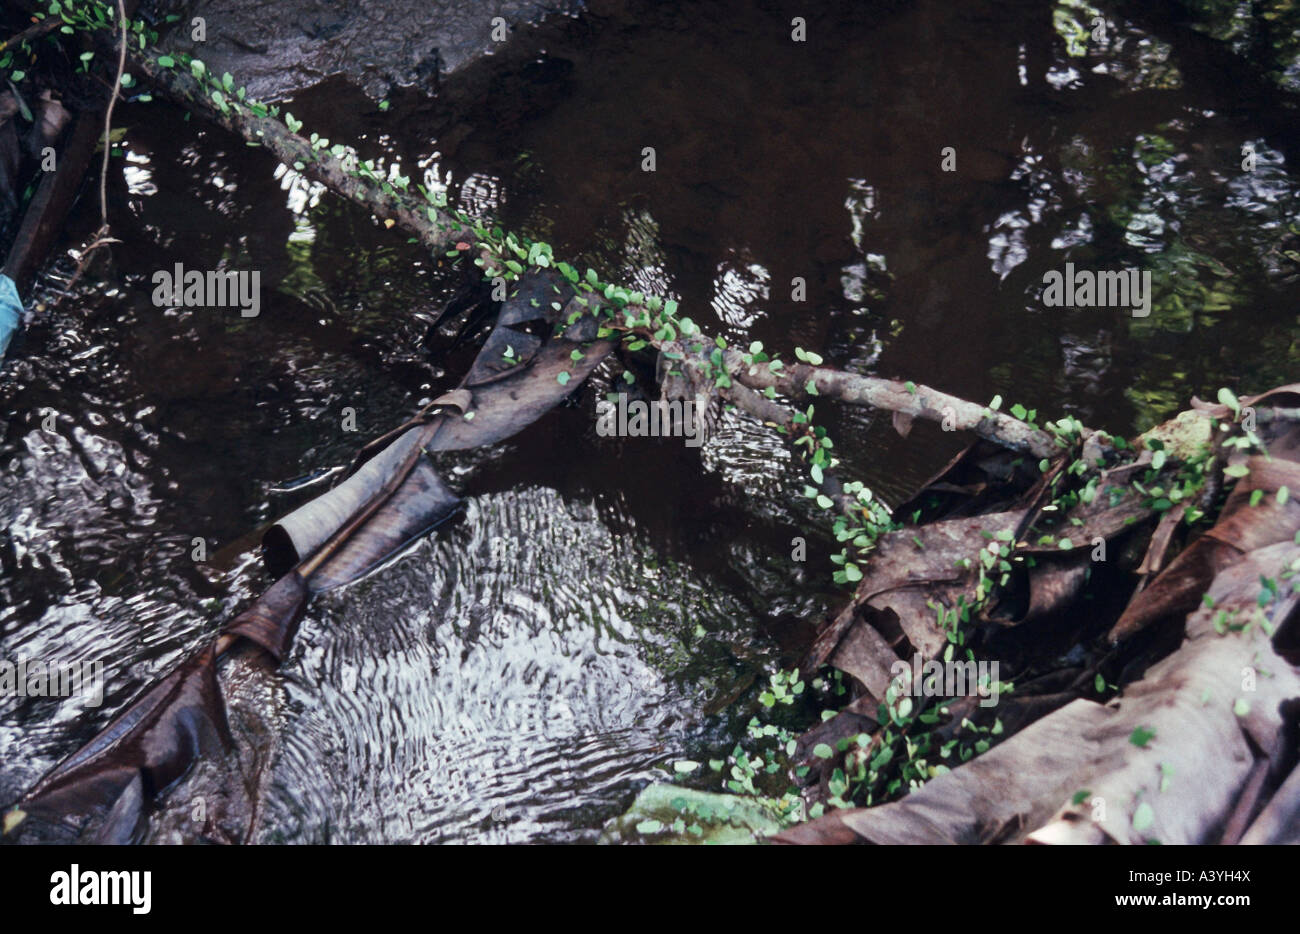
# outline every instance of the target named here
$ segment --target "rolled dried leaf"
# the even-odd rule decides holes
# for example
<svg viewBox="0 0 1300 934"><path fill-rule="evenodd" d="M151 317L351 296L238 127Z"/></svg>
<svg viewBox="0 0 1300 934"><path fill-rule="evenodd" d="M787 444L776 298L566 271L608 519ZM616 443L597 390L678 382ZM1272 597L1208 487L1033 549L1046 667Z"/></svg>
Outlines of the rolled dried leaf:
<svg viewBox="0 0 1300 934"><path fill-rule="evenodd" d="M356 580L452 514L458 503L424 455L427 450L449 450L488 444L517 432L558 403L594 369L615 344L595 340L596 320L586 313L563 331L544 340L500 323L461 387L439 400L445 410L408 426L367 460L345 482L282 519L271 533L300 563L224 629L221 637L190 657L140 695L93 740L41 778L6 821L6 830L20 825L26 816L79 828L90 818L99 822L97 840L128 843L140 828L146 806L193 767L198 758L223 752L232 746L225 703L216 675L216 658L243 638L265 651L278 664L287 653L308 595ZM518 324L539 317L530 304L521 309L517 300L508 319ZM508 366L503 347L512 348ZM567 312L586 309L574 304Z"/></svg>
<svg viewBox="0 0 1300 934"><path fill-rule="evenodd" d="M366 462L342 483L301 506L278 521L267 533L263 543L269 552L286 552L295 564L312 555L369 502L406 460L422 436L423 427L412 427Z"/></svg>
<svg viewBox="0 0 1300 934"><path fill-rule="evenodd" d="M427 459L421 457L397 490L307 578L307 587L315 594L355 581L383 563L413 541L447 520L458 509L460 501L446 486Z"/></svg>
<svg viewBox="0 0 1300 934"><path fill-rule="evenodd" d="M279 665L287 653L295 633L298 620L306 604L307 592L303 579L297 571L292 571L280 579L249 607L222 629L225 634L247 638L268 652Z"/></svg>
<svg viewBox="0 0 1300 934"><path fill-rule="evenodd" d="M446 424L428 446L429 450L454 450L471 448L494 443L515 434L553 408L578 386L616 345L610 341L593 341L587 345L565 340L548 343L541 348L526 369L516 376L510 376L473 388L474 403L465 416L446 418ZM575 349L582 355L576 362L570 356Z"/></svg>
<svg viewBox="0 0 1300 934"><path fill-rule="evenodd" d="M549 279L539 278L527 284L503 309L497 324L460 387L438 400L447 404L443 411L404 431L363 464L346 481L288 514L269 530L263 544L270 555L287 555L287 564L306 560L372 501L399 470L411 467L410 455L417 446L429 451L466 449L491 444L517 433L551 409L578 386L616 345L610 340L596 340L597 321L573 300L560 312L547 314L523 300L534 292L554 298ZM510 325L544 317L548 322L581 311L584 315L558 335L542 340ZM440 492L429 501L427 515L436 516L444 505ZM403 509L412 510L415 505L408 500Z"/></svg>

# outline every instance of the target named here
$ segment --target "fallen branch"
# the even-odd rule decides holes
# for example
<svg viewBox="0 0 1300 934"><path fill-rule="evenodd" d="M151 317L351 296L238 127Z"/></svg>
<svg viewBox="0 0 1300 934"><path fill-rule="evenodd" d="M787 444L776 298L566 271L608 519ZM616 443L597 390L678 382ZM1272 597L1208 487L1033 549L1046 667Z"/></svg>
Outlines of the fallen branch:
<svg viewBox="0 0 1300 934"><path fill-rule="evenodd" d="M17 46L46 35L63 25L62 21L56 17L51 17L29 27L21 32L4 40L0 41L0 53L13 46Z"/></svg>
<svg viewBox="0 0 1300 934"><path fill-rule="evenodd" d="M130 48L128 53L134 69L176 102L255 145L265 147L286 165L416 237L421 246L440 253L491 225L487 221L456 213L401 192L379 179L359 176L354 155L341 146L329 147L297 135L278 118L278 108L228 98L226 93L209 89L193 75L175 67L160 66L156 50ZM1049 434L1023 421L929 387L862 375L825 367L796 364L780 372L745 363L742 353L726 351L726 367L743 384L758 390L769 388L794 398L803 397L810 379L819 394L850 403L943 423L948 430L967 430L1011 449L1041 458L1057 455L1062 449ZM485 248L476 257L486 277L511 276L500 255ZM630 302L617 309L653 321L662 317L645 302ZM678 341L656 336L652 328L641 336L660 351L681 349ZM592 311L614 308L592 295ZM714 341L708 335L698 333L698 344L710 345Z"/></svg>
<svg viewBox="0 0 1300 934"><path fill-rule="evenodd" d="M720 389L720 394L725 401L775 429L791 440L810 431L810 426L805 420L802 424L796 420L797 413L789 406L763 395L741 382L734 382ZM825 469L818 486L822 494L830 498L838 512L856 523L862 521L867 504L856 495L849 494L833 469ZM685 366L701 367L698 357L694 357Z"/></svg>
<svg viewBox="0 0 1300 934"><path fill-rule="evenodd" d="M861 405L942 423L946 430L965 430L1014 450L1042 458L1058 455L1062 449L1049 434L1013 417L928 387L801 363L785 366L775 372L762 364L747 363L739 351L729 350L725 355L728 370L736 380L758 390L770 388L784 395L799 399L811 395L808 390L810 383L816 390L816 395L832 397L851 404Z"/></svg>

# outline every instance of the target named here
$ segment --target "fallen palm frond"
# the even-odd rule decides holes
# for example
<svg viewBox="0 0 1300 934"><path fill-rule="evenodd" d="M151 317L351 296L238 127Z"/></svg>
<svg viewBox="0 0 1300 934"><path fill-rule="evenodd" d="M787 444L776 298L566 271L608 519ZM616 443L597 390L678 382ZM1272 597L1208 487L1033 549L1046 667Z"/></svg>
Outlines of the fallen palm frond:
<svg viewBox="0 0 1300 934"><path fill-rule="evenodd" d="M1258 760L1266 766L1300 697L1300 673L1273 650L1268 631L1294 609L1294 596L1265 610L1258 608L1259 579L1300 567L1300 546L1285 543L1258 550L1216 578L1207 592L1214 602L1188 617L1184 647L1153 667L1109 706L1082 698L1040 719L989 752L933 780L901 800L871 808L842 810L779 835L781 842L951 843L1025 842L1046 843L1216 843ZM1220 632L1214 621L1222 610L1251 621ZM1282 830L1266 817L1266 840ZM1293 807L1284 795L1278 807Z"/></svg>
<svg viewBox="0 0 1300 934"><path fill-rule="evenodd" d="M201 760L225 762L217 801L205 821L207 834L218 839L247 839L256 827L258 775L246 765L265 766L267 755L235 748L218 671L219 659L229 654L243 671L278 667L290 648L296 624L311 595L355 581L455 513L459 502L443 483L427 455L494 443L526 427L568 395L615 345L595 338L595 321L589 316L566 323L565 314L583 310L554 276L542 276L502 305L497 323L464 380L360 465L346 481L286 516L270 533L269 546L291 549L297 564L207 643L120 712L98 736L43 777L6 818L6 830L35 819L87 832L102 842L126 842L139 834L149 807ZM542 321L555 332L539 339L516 326L532 321ZM526 300L539 289L558 298L555 308Z"/></svg>
<svg viewBox="0 0 1300 934"><path fill-rule="evenodd" d="M1037 518L1012 536L998 533L1021 523L1027 512L1015 510L934 522L915 530L925 556L908 563L918 574L900 573L901 532L877 552L883 566L864 577L851 606L825 628L813 655L854 675L861 696L850 709L869 712L883 725L862 752L860 717L824 724L811 739L842 751L816 767L814 779L840 768L843 782L879 787L890 730L904 738L922 778L904 798L872 807L838 809L777 836L783 842L959 843L998 842L1073 843L1175 843L1262 842L1286 836L1281 816L1296 812L1291 736L1300 712L1300 683L1292 621L1300 594L1300 505L1288 493L1300 480L1300 422L1291 417L1300 387L1288 386L1229 406L1199 407L1208 442L1199 451L1200 485L1179 486L1189 463L1159 456L1167 449L1153 432L1139 461L1098 473L1089 500L1081 497L1064 509L1049 534L1033 539ZM1109 686L1095 668L1074 679L1073 700L1017 730L1006 702L995 707L1002 743L964 763L925 741L928 730L980 737L975 705L949 702L936 727L924 727L909 715L913 698L890 668L913 649L932 659L954 630L942 624L948 609L968 598L971 612L958 634L1001 633L1065 613L1084 597L1082 586L1059 584L1071 568L1101 569L1108 548L1124 576L1143 585L1091 641L1107 662L1130 652L1127 683ZM1232 487L1212 527L1198 533L1167 562L1197 494L1222 482L1221 469ZM1146 628L1178 626L1175 650L1149 665L1143 658L1164 653L1158 644L1137 638ZM1035 605L1031 593L1047 577L1049 615L999 613L1000 604ZM974 572L951 569L964 548L995 555ZM1119 687L1114 699L1104 704L1082 695ZM933 485L947 493L964 488L949 477ZM1061 534L1071 535L1078 546L1061 550Z"/></svg>

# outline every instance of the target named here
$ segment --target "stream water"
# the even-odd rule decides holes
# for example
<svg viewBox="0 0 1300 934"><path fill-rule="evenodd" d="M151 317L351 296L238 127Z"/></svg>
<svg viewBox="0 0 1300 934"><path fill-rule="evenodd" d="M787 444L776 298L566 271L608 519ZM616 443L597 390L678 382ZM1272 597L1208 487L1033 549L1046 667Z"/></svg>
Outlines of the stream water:
<svg viewBox="0 0 1300 934"><path fill-rule="evenodd" d="M601 3L518 30L500 52L461 67L433 96L417 86L394 92L385 109L343 79L327 80L284 103L308 128L359 150L613 278L680 300L682 312L732 342L816 349L834 366L918 381L973 400L1003 399L1128 435L1225 385L1251 392L1294 380L1300 271L1296 24L1283 18L1256 68L1232 50L1261 42L1230 10L1190 15L1071 3L917 2L872 4ZM571 401L506 443L442 459L445 477L468 501L464 515L361 583L314 602L284 668L283 736L261 842L591 841L647 780L666 777L675 759L707 759L732 748L754 710L753 682L793 661L833 596L824 527L799 499L800 473L775 435L734 414L699 451L672 439L597 437L593 404L620 369L608 364ZM0 658L101 659L106 667L105 705L86 710L75 700L0 698L0 803L13 799L268 583L250 534L313 494L291 481L337 465L459 379L475 353L430 326L464 277L237 139L190 122L169 104L135 102L118 110L124 155L112 186L113 266L103 279L56 303L69 264L56 258L38 287L43 313L0 369ZM871 411L819 406L845 470L896 503L958 450L961 440L920 424L905 442ZM262 311L155 308L150 276L175 264L260 270ZM1043 274L1065 266L1151 272L1152 312L1044 307ZM89 197L69 226L69 245L99 223ZM807 17L808 42L790 41L793 15ZM791 537L809 538L807 562L791 561ZM1104 39L1089 38L1094 14L1107 19ZM943 147L955 149L956 171L942 171Z"/></svg>

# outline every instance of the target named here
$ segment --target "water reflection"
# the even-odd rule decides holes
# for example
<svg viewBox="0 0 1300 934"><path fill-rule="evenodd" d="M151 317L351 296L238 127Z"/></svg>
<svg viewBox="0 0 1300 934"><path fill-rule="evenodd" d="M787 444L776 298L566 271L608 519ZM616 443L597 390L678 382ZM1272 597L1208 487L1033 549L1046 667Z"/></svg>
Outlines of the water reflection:
<svg viewBox="0 0 1300 934"><path fill-rule="evenodd" d="M552 490L529 488L470 501L462 532L423 543L392 566L338 597L322 600L305 624L285 673L290 687L285 750L277 767L266 840L321 840L324 826L343 839L358 841L521 841L579 839L616 806L629 782L653 777L667 756L680 753L714 677L694 657L712 641L733 639L745 610L688 569L646 551L633 530L612 536L588 505L564 501ZM575 827L571 809L579 799L588 813ZM689 611L694 627L683 629L681 613Z"/></svg>

